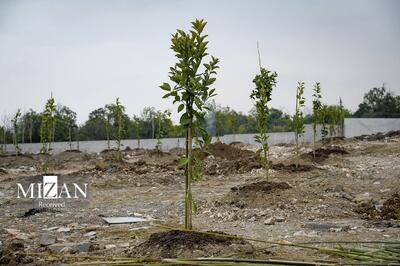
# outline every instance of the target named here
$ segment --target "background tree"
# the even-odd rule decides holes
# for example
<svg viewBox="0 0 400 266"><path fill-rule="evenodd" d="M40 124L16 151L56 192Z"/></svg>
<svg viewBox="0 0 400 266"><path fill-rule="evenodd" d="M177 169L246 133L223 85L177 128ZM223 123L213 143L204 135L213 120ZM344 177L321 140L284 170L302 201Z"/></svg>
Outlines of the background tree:
<svg viewBox="0 0 400 266"><path fill-rule="evenodd" d="M302 108L305 106L304 89L304 82L298 82L298 85L296 91L296 106L295 113L293 121L294 125L295 138L296 146L296 168L298 168L299 162L299 139L302 135L304 132L304 120Z"/></svg>
<svg viewBox="0 0 400 266"><path fill-rule="evenodd" d="M321 99L322 98L321 93L321 89L320 84L318 81L314 86L313 93L313 119L312 123L313 133L313 155L315 159L316 144L317 126L319 122L320 124L321 118L321 110L322 106Z"/></svg>
<svg viewBox="0 0 400 266"><path fill-rule="evenodd" d="M20 109L19 108L13 117L12 121L13 127L13 143L15 151L15 155L18 156L18 154L20 151L19 142L18 144L19 129L18 125L20 121L21 113Z"/></svg>
<svg viewBox="0 0 400 266"><path fill-rule="evenodd" d="M141 122L139 117L135 116L133 116L132 123L132 127L134 131L135 137L137 140L137 148L141 149L140 148L140 142L141 134L140 136L141 126Z"/></svg>
<svg viewBox="0 0 400 266"><path fill-rule="evenodd" d="M260 73L256 75L253 81L255 87L252 91L250 97L255 103L256 111L256 115L257 127L258 135L255 136L255 141L260 144L261 148L257 151L261 156L261 160L262 164L266 170L266 176L268 181L269 162L269 158L268 131L268 120L269 110L268 103L271 99L272 91L276 84L277 72L272 72L262 67L260 62Z"/></svg>
<svg viewBox="0 0 400 266"><path fill-rule="evenodd" d="M382 118L393 118L400 117L400 96L397 96L392 92L386 90L385 85L380 86L382 87L376 87L367 92L364 96L363 102L359 105L358 110L354 113L354 117L369 118L379 117Z"/></svg>
<svg viewBox="0 0 400 266"><path fill-rule="evenodd" d="M106 126L106 114L105 116L106 111L105 108L97 108L89 114L89 117L80 130L81 135L82 139L87 140L103 140L107 139Z"/></svg>
<svg viewBox="0 0 400 266"><path fill-rule="evenodd" d="M57 110L56 108L55 116L57 121L57 131L55 136L55 140L58 141L63 141L67 140L69 143L70 150L72 149L73 133L77 127L76 120L76 113L66 106L61 105L57 105Z"/></svg>
<svg viewBox="0 0 400 266"><path fill-rule="evenodd" d="M29 109L23 116L23 120L25 121L26 127L24 138L25 139L30 143L36 142L40 142L40 125L41 121L40 114L31 109Z"/></svg>
<svg viewBox="0 0 400 266"><path fill-rule="evenodd" d="M178 109L178 113L183 112L180 118L180 123L186 130L186 155L180 163L185 166L185 229L192 229L192 210L196 208L193 203L191 185L193 177L193 168L192 141L198 130L205 131L198 126L205 123L204 116L204 110L207 108L206 103L208 99L214 96L215 89L209 89L216 79L212 76L216 75L219 60L211 56L210 63L203 63L203 59L208 55L206 51L208 42L206 41L207 35L201 35L207 23L203 20L195 20L192 24L192 29L189 33L179 30L172 36L172 42L171 49L174 51L178 61L174 66L170 68L169 79L176 84L172 87L166 82L159 87L167 92L163 98L173 97L173 103L179 103Z"/></svg>

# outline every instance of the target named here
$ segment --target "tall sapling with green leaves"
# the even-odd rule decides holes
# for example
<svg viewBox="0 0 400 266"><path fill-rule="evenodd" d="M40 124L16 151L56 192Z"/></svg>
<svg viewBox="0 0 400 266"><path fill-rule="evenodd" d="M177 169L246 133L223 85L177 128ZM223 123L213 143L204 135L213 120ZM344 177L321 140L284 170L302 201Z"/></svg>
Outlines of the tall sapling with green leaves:
<svg viewBox="0 0 400 266"><path fill-rule="evenodd" d="M208 133L199 126L204 123L204 109L207 109L206 103L211 97L215 96L215 89L209 88L216 80L215 76L219 60L212 56L208 63L203 63L203 59L208 55L207 50L208 41L206 41L207 35L201 33L206 25L206 21L197 19L192 23L192 29L188 32L178 29L176 33L172 35L172 42L171 49L173 50L178 61L173 67L170 67L169 78L174 84L172 88L169 83L164 83L160 86L166 93L162 98L173 98L173 103L179 103L178 109L178 113L183 112L180 118L180 123L184 128L186 132L186 153L185 157L181 159L180 164L185 166L185 229L192 229L192 213L196 207L192 197L192 193L191 184L194 177L193 165L194 161L192 151L193 141L193 137L197 135L197 131Z"/></svg>
<svg viewBox="0 0 400 266"><path fill-rule="evenodd" d="M54 140L55 126L56 120L55 115L56 107L54 98L51 96L47 101L45 106L45 110L42 112L41 116L40 133L40 137L42 145L42 147L39 153L46 154L51 150L51 144Z"/></svg>
<svg viewBox="0 0 400 266"><path fill-rule="evenodd" d="M320 84L321 83L317 82L314 86L313 93L313 119L312 123L313 131L313 156L315 159L316 144L317 126L318 124L321 120L321 111L322 107L321 100L322 96L321 95L321 89Z"/></svg>
<svg viewBox="0 0 400 266"><path fill-rule="evenodd" d="M298 85L296 91L296 108L294 118L293 120L294 124L295 139L296 145L296 168L298 168L299 164L299 138L303 135L304 131L304 118L302 109L305 105L304 91L305 87L304 88L305 83L303 82L298 82Z"/></svg>
<svg viewBox="0 0 400 266"><path fill-rule="evenodd" d="M255 137L255 141L261 146L256 152L260 154L262 166L266 169L266 177L268 181L269 163L269 157L268 132L268 119L269 111L268 102L271 101L272 90L276 86L277 72L272 72L262 67L261 66L261 60L259 61L260 67L260 73L256 75L253 81L255 87L252 91L250 97L255 102L256 112L256 119L257 123L256 125L258 133Z"/></svg>
<svg viewBox="0 0 400 266"><path fill-rule="evenodd" d="M119 100L119 98L117 98L115 104L111 107L114 119L114 125L116 129L116 133L115 135L116 139L116 143L117 159L120 160L122 159L121 148L121 141L125 132L124 125L124 108L121 104Z"/></svg>

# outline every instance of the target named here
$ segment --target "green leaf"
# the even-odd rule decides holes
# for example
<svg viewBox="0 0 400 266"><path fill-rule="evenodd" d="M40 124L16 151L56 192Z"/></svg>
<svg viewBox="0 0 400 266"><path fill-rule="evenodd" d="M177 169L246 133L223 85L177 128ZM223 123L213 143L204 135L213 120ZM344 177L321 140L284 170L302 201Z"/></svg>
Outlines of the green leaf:
<svg viewBox="0 0 400 266"><path fill-rule="evenodd" d="M186 126L184 125L189 125L190 123L191 122L189 117L187 113L185 113L181 116L180 121L181 125Z"/></svg>
<svg viewBox="0 0 400 266"><path fill-rule="evenodd" d="M192 213L195 214L198 212L198 207L197 203L193 198L192 201Z"/></svg>
<svg viewBox="0 0 400 266"><path fill-rule="evenodd" d="M179 162L179 166L186 166L188 163L189 159L185 157L184 157L180 159Z"/></svg>
<svg viewBox="0 0 400 266"><path fill-rule="evenodd" d="M167 91L171 91L171 88L169 84L168 83L164 83L159 87L162 89Z"/></svg>
<svg viewBox="0 0 400 266"><path fill-rule="evenodd" d="M178 113L182 111L184 109L185 105L184 104L180 104L182 105L179 105L178 109Z"/></svg>

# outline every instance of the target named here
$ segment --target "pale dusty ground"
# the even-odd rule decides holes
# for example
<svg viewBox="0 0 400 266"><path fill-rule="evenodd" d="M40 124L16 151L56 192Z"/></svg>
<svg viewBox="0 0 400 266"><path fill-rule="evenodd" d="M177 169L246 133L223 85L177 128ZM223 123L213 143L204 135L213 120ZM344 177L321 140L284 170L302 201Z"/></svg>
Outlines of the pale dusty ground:
<svg viewBox="0 0 400 266"><path fill-rule="evenodd" d="M312 149L303 146L301 164L314 164L316 169L304 172L291 172L280 170L270 170L270 182L287 182L292 188L266 193L243 208L230 204L230 189L236 186L265 179L265 170L257 169L239 174L205 176L193 185L193 194L199 206L199 212L194 217L194 225L197 229L219 231L267 240L284 240L292 242L331 241L392 241L400 239L400 221L366 220L353 211L358 204L356 200L372 200L378 207L394 193L400 193L400 138L392 138L387 141L364 142L355 140L337 141L335 145L344 148L349 154L334 154L320 163L315 163L305 154ZM146 240L151 233L162 230L154 225L161 224L177 227L182 223L184 186L183 171L176 167L178 155L174 154L161 157L131 150L126 158L128 169L119 169L113 162L109 163L110 154L88 155L77 153L65 153L49 158L49 172L59 175L68 175L65 180L90 180L90 199L83 204L70 207L58 212L42 212L26 217L20 217L30 208L21 204L16 198L16 181L42 174L40 164L44 157L0 157L0 167L8 173L0 174L0 246L6 251L6 244L16 239L23 239L25 252L47 252L49 247L40 247L40 239L45 232L57 236L57 243L71 243L86 242L91 243L91 254L125 256L137 245ZM257 251L249 257L268 257L288 259L326 259L327 255L297 249L255 245ZM126 216L137 212L155 220L146 223L109 226L102 220L101 216ZM288 164L294 162L294 146L273 146L271 150L271 158L274 164L281 162ZM42 259L34 259L32 263L50 264ZM84 234L93 231L97 233L93 238ZM278 220L272 225L266 224L269 219ZM218 158L207 158L213 161L218 163ZM144 159L145 165L136 163ZM64 226L68 232L60 232ZM50 263L60 263L56 260Z"/></svg>

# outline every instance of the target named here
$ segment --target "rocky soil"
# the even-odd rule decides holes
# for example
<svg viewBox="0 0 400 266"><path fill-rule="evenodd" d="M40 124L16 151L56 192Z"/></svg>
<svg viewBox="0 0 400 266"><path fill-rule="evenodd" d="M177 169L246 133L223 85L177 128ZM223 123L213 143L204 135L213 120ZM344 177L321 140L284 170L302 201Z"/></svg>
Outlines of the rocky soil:
<svg viewBox="0 0 400 266"><path fill-rule="evenodd" d="M249 242L168 229L182 226L184 183L184 170L177 165L183 150L175 149L166 154L143 150L124 150L123 161L117 161L113 150L97 154L69 152L48 156L29 154L0 156L0 264L13 265L39 265L60 264L76 260L55 256L61 254L114 256L125 257L229 256L252 258L270 258L312 260L329 259L327 255L316 252ZM345 241L394 241L400 239L400 137L394 136L354 139L336 139L319 145L315 159L310 146L302 146L299 167L295 167L294 146L290 145L272 147L270 152L271 166L267 177L265 170L260 167L259 156L254 153L257 148L237 143L230 145L219 143L213 144L208 151L196 151L196 155L203 160L203 178L193 184L193 194L199 210L193 218L194 227L199 230L232 234L267 240L281 240L299 243L306 242ZM69 201L61 208L37 208L31 200L17 198L17 183L37 182L45 173L59 176L59 183L88 183L88 198ZM136 217L143 218L141 222L121 224L107 224L104 217Z"/></svg>

